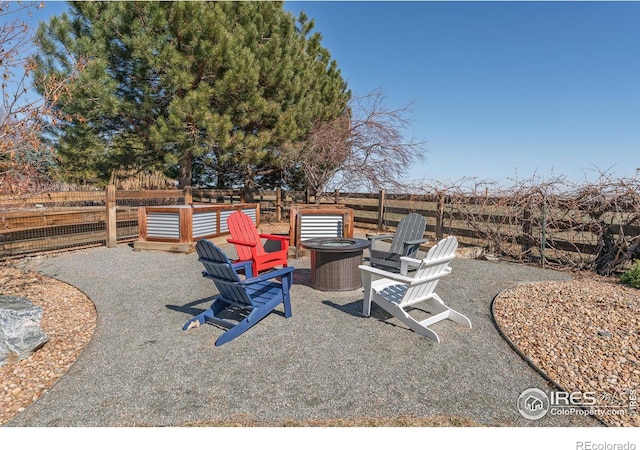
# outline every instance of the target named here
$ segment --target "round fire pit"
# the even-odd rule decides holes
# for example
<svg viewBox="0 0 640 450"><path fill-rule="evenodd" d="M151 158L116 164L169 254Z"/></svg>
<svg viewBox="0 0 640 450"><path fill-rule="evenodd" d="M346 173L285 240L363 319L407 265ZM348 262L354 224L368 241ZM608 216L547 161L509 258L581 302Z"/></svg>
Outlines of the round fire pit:
<svg viewBox="0 0 640 450"><path fill-rule="evenodd" d="M327 237L329 238L313 238L302 241L301 246L311 251L311 287L323 291L346 291L358 289L362 286L358 266L362 264L363 250L370 247L370 241L365 239Z"/></svg>

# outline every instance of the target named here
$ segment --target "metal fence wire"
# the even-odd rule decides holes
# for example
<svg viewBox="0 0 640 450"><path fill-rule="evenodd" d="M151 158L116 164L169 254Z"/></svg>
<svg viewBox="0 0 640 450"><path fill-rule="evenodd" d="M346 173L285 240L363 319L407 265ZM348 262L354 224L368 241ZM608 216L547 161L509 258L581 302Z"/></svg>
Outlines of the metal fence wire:
<svg viewBox="0 0 640 450"><path fill-rule="evenodd" d="M105 191L80 191L76 192L56 192L33 195L0 195L0 258L4 259L17 256L87 246L104 245L106 241L105 232Z"/></svg>

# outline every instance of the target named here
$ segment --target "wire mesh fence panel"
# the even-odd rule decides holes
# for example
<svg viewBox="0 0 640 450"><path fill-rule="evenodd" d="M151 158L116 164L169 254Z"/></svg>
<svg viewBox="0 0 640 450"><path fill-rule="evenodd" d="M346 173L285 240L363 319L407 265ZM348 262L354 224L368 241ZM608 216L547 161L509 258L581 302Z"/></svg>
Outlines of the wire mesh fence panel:
<svg viewBox="0 0 640 450"><path fill-rule="evenodd" d="M9 213L3 213L0 222L0 258L4 259L36 253L80 247L105 245L105 209L101 207L79 207L74 209L62 208L48 208L35 211L13 211Z"/></svg>
<svg viewBox="0 0 640 450"><path fill-rule="evenodd" d="M4 259L40 253L92 246L106 245L107 202L105 191L72 191L43 193L32 195L0 195L0 259ZM121 243L134 241L138 236L138 207L153 205L176 205L185 204L185 193L181 190L156 190L154 191L116 191L116 205L117 242Z"/></svg>
<svg viewBox="0 0 640 450"><path fill-rule="evenodd" d="M122 243L131 242L138 238L139 234L138 221L138 207L117 207L116 212L117 236L117 242Z"/></svg>
<svg viewBox="0 0 640 450"><path fill-rule="evenodd" d="M0 195L0 259L50 251L87 246L105 245L105 194L103 190L54 192L19 195Z"/></svg>
<svg viewBox="0 0 640 450"><path fill-rule="evenodd" d="M117 243L134 242L139 236L138 211L139 207L154 206L164 206L185 205L189 200L186 191L174 189L169 189L165 190L119 190L115 192L116 218L116 239Z"/></svg>

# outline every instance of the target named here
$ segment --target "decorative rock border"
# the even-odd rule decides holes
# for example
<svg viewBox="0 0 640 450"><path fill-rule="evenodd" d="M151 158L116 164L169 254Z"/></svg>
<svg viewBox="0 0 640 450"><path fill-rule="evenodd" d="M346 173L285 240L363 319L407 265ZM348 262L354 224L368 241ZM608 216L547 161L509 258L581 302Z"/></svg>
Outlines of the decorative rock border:
<svg viewBox="0 0 640 450"><path fill-rule="evenodd" d="M496 296L491 305L492 319L500 334L527 363L544 377L557 390L567 392L595 392L598 398L593 412L600 406L620 405L629 408L623 415L593 415L608 426L640 426L640 416L630 408L629 395L635 395L640 389L640 345L638 339L640 331L640 291L607 279L590 276L567 282L524 284L504 291Z"/></svg>
<svg viewBox="0 0 640 450"><path fill-rule="evenodd" d="M49 341L40 349L27 358L20 361L11 361L0 367L0 427L39 398L65 374L77 359L91 339L96 325L96 311L93 304L86 295L73 286L51 278L32 273L26 273L16 269L0 266L0 285L3 295L19 295L28 297L33 303L43 309L41 324L42 329L49 337Z"/></svg>

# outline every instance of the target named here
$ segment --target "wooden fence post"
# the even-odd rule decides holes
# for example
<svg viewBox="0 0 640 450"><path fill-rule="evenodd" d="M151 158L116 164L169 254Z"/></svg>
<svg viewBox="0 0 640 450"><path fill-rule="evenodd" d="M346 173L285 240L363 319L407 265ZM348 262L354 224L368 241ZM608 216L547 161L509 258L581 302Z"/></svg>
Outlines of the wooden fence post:
<svg viewBox="0 0 640 450"><path fill-rule="evenodd" d="M546 257L545 253L546 247L547 234L546 230L547 226L547 200L546 195L543 199L542 209L541 228L541 246L540 250L541 254L541 266L544 270L546 262Z"/></svg>
<svg viewBox="0 0 640 450"><path fill-rule="evenodd" d="M531 211L528 207L524 207L523 213L522 238L522 255L526 254L532 246L532 216Z"/></svg>
<svg viewBox="0 0 640 450"><path fill-rule="evenodd" d="M386 195L386 191L383 189L379 191L378 204L378 215L377 219L378 223L377 226L377 230L380 231L383 229L384 219L385 199Z"/></svg>
<svg viewBox="0 0 640 450"><path fill-rule="evenodd" d="M444 235L444 215L445 193L443 192L438 192L437 196L436 217L436 228L435 226L436 239L442 239Z"/></svg>
<svg viewBox="0 0 640 450"><path fill-rule="evenodd" d="M277 187L275 191L276 193L276 222L280 222L282 219L282 192L280 187Z"/></svg>
<svg viewBox="0 0 640 450"><path fill-rule="evenodd" d="M117 246L117 239L116 200L116 190L115 185L107 185L105 194L106 204L106 242L109 249Z"/></svg>
<svg viewBox="0 0 640 450"><path fill-rule="evenodd" d="M183 188L184 195L184 199L185 205L189 205L193 204L192 190L191 186L185 186L184 190Z"/></svg>

